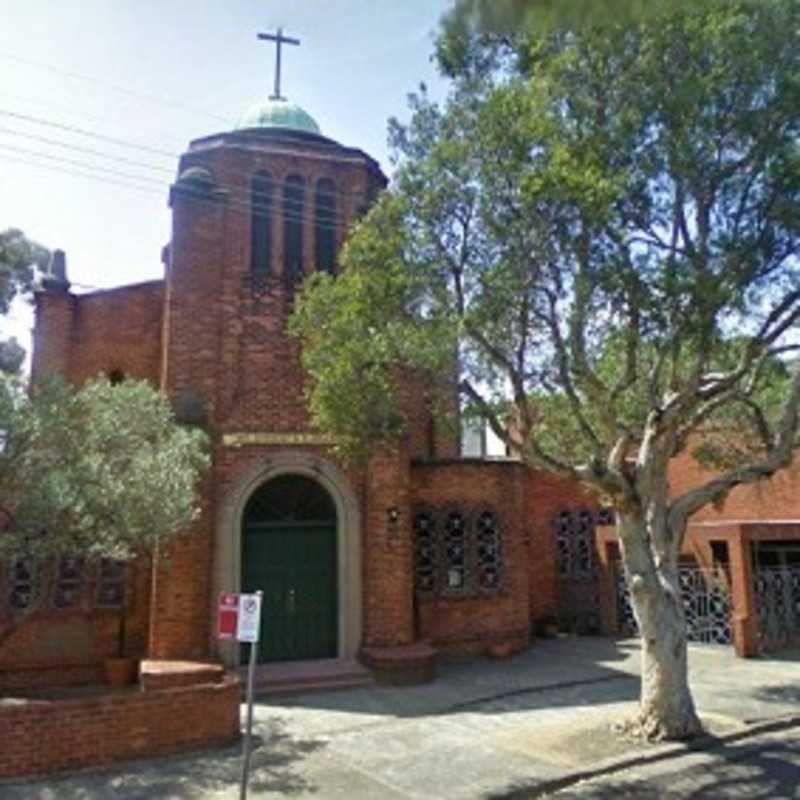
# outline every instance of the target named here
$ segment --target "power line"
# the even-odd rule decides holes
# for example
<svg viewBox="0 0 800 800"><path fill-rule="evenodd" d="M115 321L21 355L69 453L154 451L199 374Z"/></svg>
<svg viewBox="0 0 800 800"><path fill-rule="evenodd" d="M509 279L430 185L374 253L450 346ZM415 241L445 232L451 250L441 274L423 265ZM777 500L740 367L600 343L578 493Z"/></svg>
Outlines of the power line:
<svg viewBox="0 0 800 800"><path fill-rule="evenodd" d="M134 180L153 186L165 187L163 182L154 177L113 170L108 167L85 162L6 144L0 142L0 147L23 154L61 163L84 170L96 170L129 180ZM251 195L244 190L228 190L226 206L234 211L242 211L248 214L265 214L274 212L279 203L272 204L253 202ZM338 207L334 214L328 214L324 220L315 220L316 226L335 230L350 223L351 219ZM30 136L34 140L41 139L78 152L88 152L116 160L116 156L41 137ZM361 199L366 199L365 193L337 191L330 192L317 190L313 193L333 197L337 199L341 196L355 196ZM309 221L305 215L283 207L281 211L284 219L304 222ZM124 159L125 163L175 174L171 170ZM20 132L19 136L29 136L29 134Z"/></svg>
<svg viewBox="0 0 800 800"><path fill-rule="evenodd" d="M115 137L105 135L74 126L65 125L40 118L15 112L0 108L0 115L4 115L41 125L51 127L71 133L75 133L125 147L158 154L175 159L180 159L182 155L139 144ZM335 198L353 196L362 197L365 193L352 191L336 190L330 193L322 189L321 193ZM229 174L250 179L255 175L251 172L242 170L233 170Z"/></svg>
<svg viewBox="0 0 800 800"><path fill-rule="evenodd" d="M115 137L84 130L80 127L56 122L29 115L0 108L0 115L17 119L27 122L42 125L107 142L119 146L131 149L136 149L172 159L179 158L179 154L140 144L134 143Z"/></svg>
<svg viewBox="0 0 800 800"><path fill-rule="evenodd" d="M0 160L33 166L48 171L55 171L74 176L87 178L93 180L149 193L158 194L163 197L163 192L136 184L128 183L108 177L98 176L88 172L84 172L51 164L43 164L24 157L6 156L0 153Z"/></svg>
<svg viewBox="0 0 800 800"><path fill-rule="evenodd" d="M0 143L0 149L8 150L19 153L25 156L32 156L43 159L62 163L70 166L93 171L102 172L129 180L133 180L154 185L163 185L161 182L155 179L117 170L110 168L66 158L62 156L55 156L26 148Z"/></svg>
<svg viewBox="0 0 800 800"><path fill-rule="evenodd" d="M41 136L0 126L0 132L8 135L27 138L34 141L58 147L72 150L82 153L112 160L144 169L166 173L172 175L176 174L174 169L158 166L127 158L106 153L95 149L82 147L78 145L67 143L59 140Z"/></svg>
<svg viewBox="0 0 800 800"><path fill-rule="evenodd" d="M91 123L100 126L105 125L108 121L108 112L103 117L83 110L77 110L75 105L66 106L50 98L43 99L40 94L33 97L12 93L0 89L0 96L16 103L20 103L24 106L32 105L37 108L43 108L47 110L47 117L52 118L53 113L57 111L60 115L80 120L81 124ZM174 136L166 135L162 131L158 134L170 146L181 147L185 144L184 140Z"/></svg>
<svg viewBox="0 0 800 800"><path fill-rule="evenodd" d="M160 180L146 176L142 176L88 163L1 143L0 150L6 150L21 154L25 157L5 157L5 159L46 169L49 165L31 161L30 156L58 164L53 167L56 171L79 177L86 177L103 182L107 175L98 175L97 172L105 173L113 177L105 182L115 185L148 191L164 196L166 187ZM234 213L241 213L251 215L279 213L282 219L307 224L312 224L317 228L338 231L345 227L351 220L345 217L343 213L324 219L313 219L308 215L302 214L283 208L244 201L230 193L223 207ZM198 199L204 199L202 194L197 194ZM130 183L131 179L140 183Z"/></svg>
<svg viewBox="0 0 800 800"><path fill-rule="evenodd" d="M6 52L0 52L0 57L9 60L61 75L72 80L76 80L103 86L115 92L140 100L176 108L230 124L230 120L207 110L193 107L189 104L166 97L140 92L118 84L61 68L29 58Z"/></svg>

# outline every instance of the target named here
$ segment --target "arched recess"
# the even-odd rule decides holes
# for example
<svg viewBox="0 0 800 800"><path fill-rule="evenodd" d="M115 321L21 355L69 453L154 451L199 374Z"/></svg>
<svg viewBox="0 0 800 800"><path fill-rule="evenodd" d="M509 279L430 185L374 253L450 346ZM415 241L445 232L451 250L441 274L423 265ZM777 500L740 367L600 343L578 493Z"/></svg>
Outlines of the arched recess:
<svg viewBox="0 0 800 800"><path fill-rule="evenodd" d="M334 274L337 254L337 218L336 185L331 179L323 178L316 183L314 214L315 214L315 261L317 270Z"/></svg>
<svg viewBox="0 0 800 800"><path fill-rule="evenodd" d="M251 181L251 271L254 276L268 276L271 272L272 248L272 213L273 183L270 174L262 171L256 174Z"/></svg>
<svg viewBox="0 0 800 800"><path fill-rule="evenodd" d="M361 644L362 632L362 610L361 519L359 503L349 481L342 471L329 461L308 453L293 451L280 451L270 454L255 464L231 486L220 504L215 532L214 613L219 592L239 592L241 587L242 560L241 533L244 512L250 498L257 489L268 481L283 475L301 475L317 481L329 494L336 508L337 526L337 606L338 658L355 659ZM236 643L218 642L218 651L225 663L231 666L239 665L239 648Z"/></svg>
<svg viewBox="0 0 800 800"><path fill-rule="evenodd" d="M300 175L290 175L285 180L283 190L283 275L285 282L292 284L302 279L304 270L304 254L303 250L304 236L305 196L305 181Z"/></svg>

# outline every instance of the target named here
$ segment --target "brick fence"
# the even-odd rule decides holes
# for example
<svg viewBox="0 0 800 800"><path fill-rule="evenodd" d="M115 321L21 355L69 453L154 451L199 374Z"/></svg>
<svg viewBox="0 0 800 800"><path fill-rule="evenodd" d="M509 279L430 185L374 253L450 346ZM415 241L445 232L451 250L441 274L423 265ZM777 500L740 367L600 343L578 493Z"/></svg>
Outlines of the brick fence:
<svg viewBox="0 0 800 800"><path fill-rule="evenodd" d="M136 688L55 699L23 698L0 698L0 778L6 778L58 772L107 764L128 759L163 755L182 750L233 743L239 734L240 680L230 672L220 682L145 691Z"/></svg>

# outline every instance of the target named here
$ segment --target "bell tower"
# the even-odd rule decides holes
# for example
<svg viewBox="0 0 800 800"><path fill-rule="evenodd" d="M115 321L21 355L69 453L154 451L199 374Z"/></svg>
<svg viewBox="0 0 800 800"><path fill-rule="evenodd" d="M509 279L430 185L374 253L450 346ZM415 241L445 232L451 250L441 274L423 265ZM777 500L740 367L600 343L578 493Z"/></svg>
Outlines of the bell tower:
<svg viewBox="0 0 800 800"><path fill-rule="evenodd" d="M324 136L315 120L304 110L281 95L279 54L273 95L249 109L233 130L197 139L180 159L177 179L172 188L173 235L168 252L163 385L180 410L184 398L201 399L209 425L218 433L253 430L302 431L308 426L296 343L285 334L296 291L313 271L337 272L338 254L350 224L367 209L387 181L376 161L359 149L346 147ZM278 45L299 43L279 33L260 35Z"/></svg>
<svg viewBox="0 0 800 800"><path fill-rule="evenodd" d="M287 334L287 324L296 296L306 278L319 269L334 274L338 271L338 254L349 226L365 211L387 182L377 162L363 151L342 145L323 135L316 121L303 109L282 96L278 81L273 95L248 110L233 129L193 140L179 161L177 177L170 191L173 236L164 254L165 274L161 383L182 423L202 425L211 436L213 466L203 490L203 506L194 532L175 547L170 574L156 569L150 647L156 657L191 657L207 653L210 642L210 599L216 579L229 589L238 578L235 569L223 579L218 574L225 559L213 554L223 543L214 528L229 487L254 462L291 447L322 456L325 449L312 443L319 436L310 429L299 343ZM279 46L295 43L280 32L273 39ZM182 575L178 584L173 577L177 569ZM226 537L239 535L226 527Z"/></svg>

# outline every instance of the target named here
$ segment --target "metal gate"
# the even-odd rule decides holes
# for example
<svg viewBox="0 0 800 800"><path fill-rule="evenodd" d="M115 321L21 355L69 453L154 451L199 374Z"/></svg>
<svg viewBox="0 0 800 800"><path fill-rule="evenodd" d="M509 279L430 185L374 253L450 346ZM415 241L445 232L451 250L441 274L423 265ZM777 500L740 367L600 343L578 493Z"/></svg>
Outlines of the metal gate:
<svg viewBox="0 0 800 800"><path fill-rule="evenodd" d="M679 582L683 601L688 641L707 644L732 644L731 612L732 608L729 576L723 569L707 569L687 565L679 567ZM621 632L630 635L638 635L638 628L633 612L630 595L623 565L618 561L616 572L618 610Z"/></svg>
<svg viewBox="0 0 800 800"><path fill-rule="evenodd" d="M766 650L773 650L785 647L800 645L800 566L786 566L782 567L759 567L754 574L755 590L759 620L759 633L762 646Z"/></svg>
<svg viewBox="0 0 800 800"><path fill-rule="evenodd" d="M552 526L555 539L558 583L559 626L563 629L581 634L600 632L600 604L598 570L595 537L595 526L613 524L613 513L609 510L592 511L585 509L564 509L553 517Z"/></svg>

